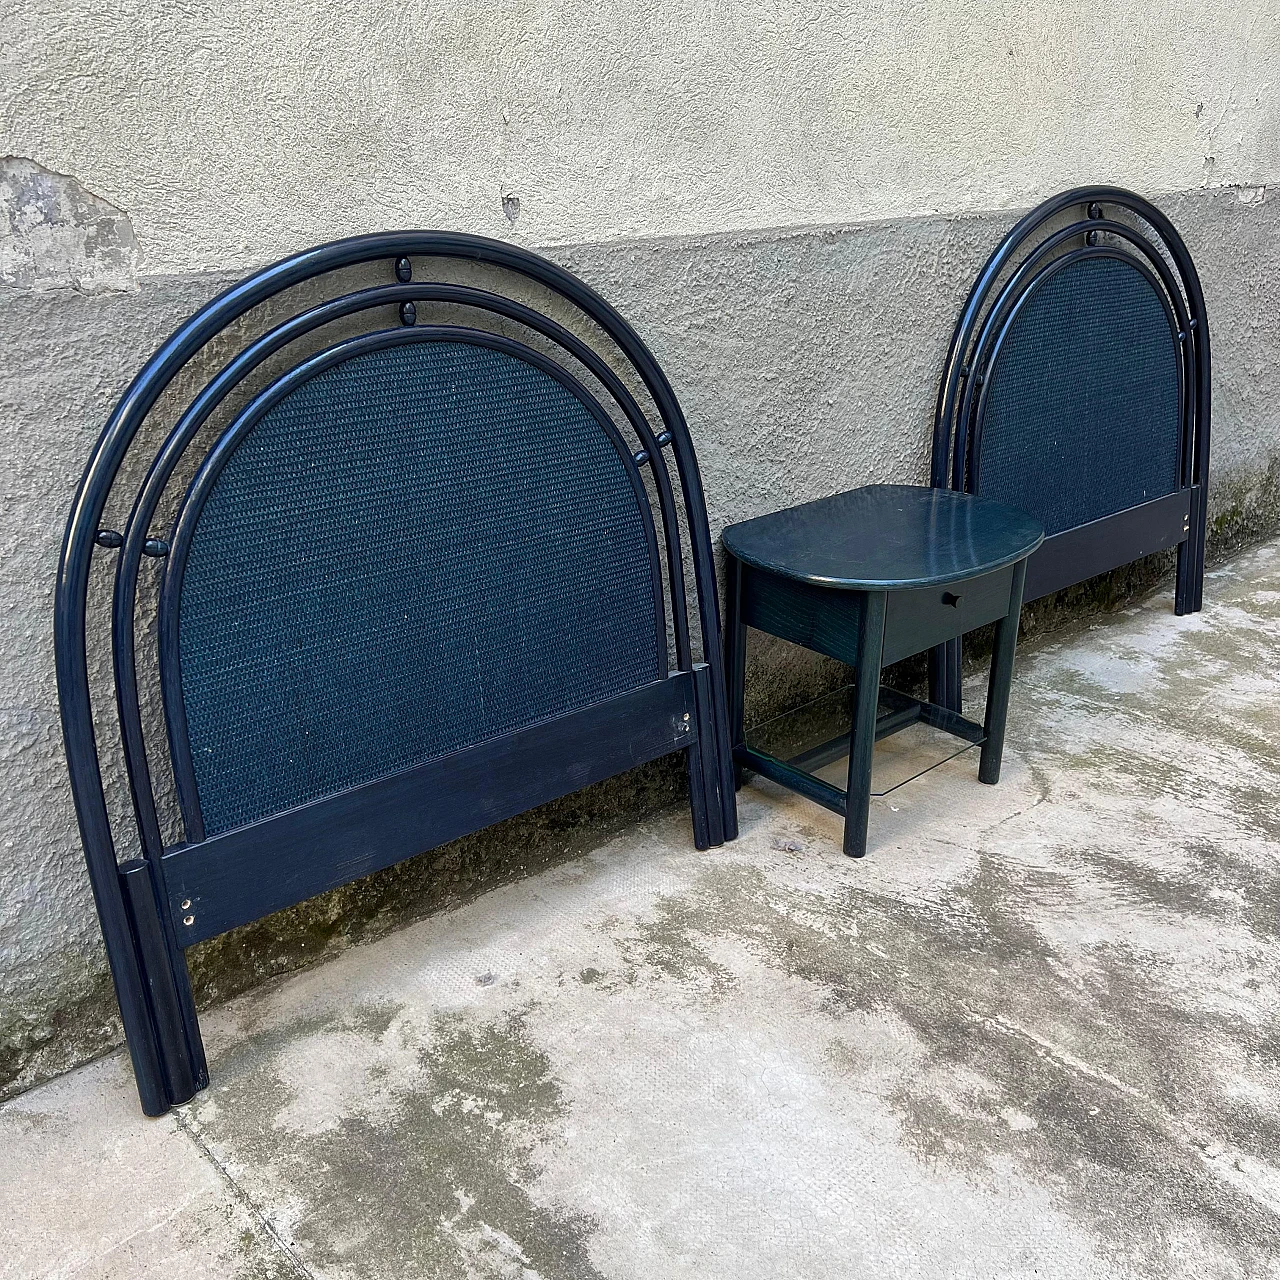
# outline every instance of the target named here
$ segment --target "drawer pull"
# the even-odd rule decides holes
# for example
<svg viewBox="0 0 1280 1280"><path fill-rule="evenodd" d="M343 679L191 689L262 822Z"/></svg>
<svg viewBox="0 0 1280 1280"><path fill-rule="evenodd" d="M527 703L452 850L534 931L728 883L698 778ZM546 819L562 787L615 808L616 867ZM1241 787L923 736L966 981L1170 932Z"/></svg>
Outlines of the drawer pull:
<svg viewBox="0 0 1280 1280"><path fill-rule="evenodd" d="M959 595L949 592L944 592L942 596L942 603L946 605L958 608L963 597Z"/></svg>

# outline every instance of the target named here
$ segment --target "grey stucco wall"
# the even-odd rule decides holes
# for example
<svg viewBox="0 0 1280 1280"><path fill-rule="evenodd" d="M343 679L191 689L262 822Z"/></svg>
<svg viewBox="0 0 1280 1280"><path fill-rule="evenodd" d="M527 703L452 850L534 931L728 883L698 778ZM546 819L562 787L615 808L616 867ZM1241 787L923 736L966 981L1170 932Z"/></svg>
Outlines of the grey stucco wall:
<svg viewBox="0 0 1280 1280"><path fill-rule="evenodd" d="M924 479L937 377L957 309L977 268L1016 215L1006 212L780 232L751 232L568 245L549 250L614 301L654 349L680 395L698 447L714 534L730 521L865 482ZM0 289L8 375L0 383L0 436L4 457L0 752L0 1093L24 1087L117 1041L118 1028L67 788L58 727L51 642L52 590L61 534L76 479L109 410L144 358L176 324L228 282L225 273L147 276L117 292L84 293L70 275ZM1261 188L1215 188L1161 198L1200 264L1213 331L1215 398L1210 516L1213 555L1280 524L1280 200ZM192 959L200 999L213 1000L558 856L600 831L675 800L682 784L678 769L661 764L507 824L194 951ZM777 703L798 698L827 675L766 651L770 695Z"/></svg>
<svg viewBox="0 0 1280 1280"><path fill-rule="evenodd" d="M1280 59L1280 14L1275 5L1144 1L1083 12L1060 4L989 0L946 6L863 0L792 6L769 0L579 0L404 4L386 0L230 0L207 8L154 1L27 0L0 10L0 64L12 70L0 119L0 147L68 174L131 215L146 274L247 267L338 235L390 226L443 226L549 244L1019 208L1055 190L1104 177L1152 193L1280 178L1275 86Z"/></svg>

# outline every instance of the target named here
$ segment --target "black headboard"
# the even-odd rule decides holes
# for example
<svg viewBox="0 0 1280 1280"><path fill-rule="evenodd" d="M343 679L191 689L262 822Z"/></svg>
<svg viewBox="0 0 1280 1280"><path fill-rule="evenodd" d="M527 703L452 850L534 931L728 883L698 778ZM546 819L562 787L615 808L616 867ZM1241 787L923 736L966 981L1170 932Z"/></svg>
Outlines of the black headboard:
<svg viewBox="0 0 1280 1280"><path fill-rule="evenodd" d="M275 264L227 290L176 331L124 393L88 462L67 529L55 608L58 681L68 762L84 847L144 1109L153 1114L190 1097L208 1078L183 950L199 941L672 751L687 756L694 840L702 849L736 835L713 559L697 463L680 406L652 355L615 309L567 271L518 247L465 234L403 231L341 240ZM107 589L118 732L95 733L90 672L98 669L91 605ZM122 765L134 822L109 811L102 775Z"/></svg>
<svg viewBox="0 0 1280 1280"><path fill-rule="evenodd" d="M1049 536L1028 564L1025 598L1029 601L1166 548L1178 546L1175 609L1180 614L1201 608L1210 414L1209 332L1201 286L1187 248L1166 216L1139 195L1101 185L1064 192L1026 215L991 255L968 296L952 338L938 396L932 454L932 483L1009 502L1039 517ZM954 642L932 657L933 700L959 709L960 644Z"/></svg>

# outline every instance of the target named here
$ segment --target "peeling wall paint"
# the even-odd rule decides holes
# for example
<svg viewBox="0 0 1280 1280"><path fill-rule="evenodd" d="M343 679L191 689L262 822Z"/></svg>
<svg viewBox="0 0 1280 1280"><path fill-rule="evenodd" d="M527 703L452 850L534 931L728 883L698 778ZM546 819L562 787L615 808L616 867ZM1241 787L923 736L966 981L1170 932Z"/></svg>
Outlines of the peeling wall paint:
<svg viewBox="0 0 1280 1280"><path fill-rule="evenodd" d="M137 290L138 249L129 215L86 190L73 178L51 171L25 157L9 156L0 159L0 285L34 289L69 288L88 294Z"/></svg>

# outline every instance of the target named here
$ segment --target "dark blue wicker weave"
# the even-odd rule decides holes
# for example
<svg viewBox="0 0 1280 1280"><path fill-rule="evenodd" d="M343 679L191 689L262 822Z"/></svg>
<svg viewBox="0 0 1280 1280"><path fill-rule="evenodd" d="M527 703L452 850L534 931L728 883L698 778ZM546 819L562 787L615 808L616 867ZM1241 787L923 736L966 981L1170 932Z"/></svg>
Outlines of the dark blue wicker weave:
<svg viewBox="0 0 1280 1280"><path fill-rule="evenodd" d="M212 835L658 679L667 671L652 565L656 557L631 474L613 440L576 396L548 374L511 355L458 342L397 346L352 358L303 384L268 412L234 452L206 501L189 551L181 597L180 648L183 695L205 832Z"/></svg>
<svg viewBox="0 0 1280 1280"><path fill-rule="evenodd" d="M1116 257L1093 257L1075 261L1056 271L1026 298L994 360L978 444L976 492L1036 514L1050 535L1174 492L1180 485L1179 348L1163 302L1141 269Z"/></svg>

